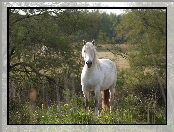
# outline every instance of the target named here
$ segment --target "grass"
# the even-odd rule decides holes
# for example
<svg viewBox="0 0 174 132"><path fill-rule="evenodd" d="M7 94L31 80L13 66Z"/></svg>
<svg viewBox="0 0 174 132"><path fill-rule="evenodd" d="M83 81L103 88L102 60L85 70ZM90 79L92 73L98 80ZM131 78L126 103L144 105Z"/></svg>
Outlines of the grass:
<svg viewBox="0 0 174 132"><path fill-rule="evenodd" d="M156 99L154 95L158 92L158 86L156 89L157 83L153 80L156 80L155 76L149 73L146 68L146 74L140 69L132 69L129 65L129 61L119 55L115 57L113 53L106 51L105 47L100 50L97 54L99 58L107 58L113 60L116 64L118 68L118 77L116 91L116 96L114 110L111 114L109 111L102 111L98 117L94 117L94 101L93 96L90 96L91 100L90 101L90 112L86 112L85 107L83 93L72 95L66 91L64 94L64 96L68 95L69 99L59 104L54 103L46 108L44 103L41 108L36 107L35 109L31 110L29 103L21 104L10 103L9 122L11 124L166 124L166 117L165 108L163 108L156 103L159 99ZM81 89L80 85L77 89ZM127 49L126 45L124 48Z"/></svg>
<svg viewBox="0 0 174 132"><path fill-rule="evenodd" d="M10 114L14 117L10 119L19 119L17 120L10 120L10 124L116 124L132 123L130 122L135 123L136 121L133 122L133 119L131 113L128 111L118 111L117 109L115 112L111 113L108 111L102 112L97 118L94 114L93 110L89 111L91 112L86 112L86 111L83 106L77 110L74 110L74 107L70 106L62 105L59 106L55 104L48 108L42 109L37 109L31 113L28 111L30 111L28 107L27 109L27 105L23 111L27 112L25 114L25 122L23 122L24 120L24 116L22 116L24 113L22 114L16 114L20 112L12 113ZM120 112L122 116L120 117L119 118Z"/></svg>
<svg viewBox="0 0 174 132"><path fill-rule="evenodd" d="M150 124L147 120L147 112L145 112L145 105L147 105L139 101L140 99L138 96L131 93L126 96L126 93L124 98L119 98L123 100L117 101L114 106L114 110L111 114L110 111L102 111L97 118L94 114L94 101L93 96L91 96L90 105L90 110L88 113L85 109L83 96L79 95L75 96L76 97L71 97L70 102L68 103L53 104L48 107L46 107L42 103L42 108L38 108L38 107L32 110L30 108L28 103L12 110L10 110L10 118L9 123L12 124ZM151 119L153 115L156 119L156 123L164 123L165 125L165 120L166 122L164 111L157 111L154 115L153 110L153 108L150 112L150 117Z"/></svg>
<svg viewBox="0 0 174 132"><path fill-rule="evenodd" d="M97 52L97 56L100 60L100 58L110 59L115 62L115 63L117 67L125 69L126 68L130 68L129 61L125 58L124 58L120 55L116 55L116 57L113 53L106 51L108 52L99 51L101 52Z"/></svg>
<svg viewBox="0 0 174 132"><path fill-rule="evenodd" d="M101 45L99 49L97 49L97 56L100 60L100 58L110 59L115 62L116 66L122 69L129 68L130 68L129 61L128 59L124 58L120 55L119 54L115 54L115 55L106 48L109 48L111 50L118 50L119 47L122 51L128 52L129 46L130 45L124 44L120 44L122 45L116 44L117 45L108 44L106 45Z"/></svg>

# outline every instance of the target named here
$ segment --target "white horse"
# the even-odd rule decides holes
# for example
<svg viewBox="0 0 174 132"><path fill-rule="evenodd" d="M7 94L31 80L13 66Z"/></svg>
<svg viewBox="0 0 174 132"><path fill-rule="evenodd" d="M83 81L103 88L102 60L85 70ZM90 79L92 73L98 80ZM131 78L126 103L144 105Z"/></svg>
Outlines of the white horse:
<svg viewBox="0 0 174 132"><path fill-rule="evenodd" d="M114 100L114 97L116 82L117 73L115 64L110 60L108 59L98 59L96 55L96 50L94 44L94 40L91 42L87 42L83 40L83 43L84 45L82 49L82 57L84 58L85 64L82 71L81 76L81 80L82 90L86 100L85 103L86 109L89 110L89 93L90 91L94 91L95 95L95 115L98 115L99 112L98 111L99 103L101 95L101 91L104 91L104 97L103 95L102 105L108 102L109 104L109 90L110 92L110 109L112 112Z"/></svg>

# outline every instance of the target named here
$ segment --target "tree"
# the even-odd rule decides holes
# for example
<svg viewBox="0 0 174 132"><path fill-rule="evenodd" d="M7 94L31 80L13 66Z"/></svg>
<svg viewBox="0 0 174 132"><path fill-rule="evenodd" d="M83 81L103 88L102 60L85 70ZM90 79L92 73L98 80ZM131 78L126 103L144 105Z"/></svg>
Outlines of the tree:
<svg viewBox="0 0 174 132"><path fill-rule="evenodd" d="M54 10L42 9L23 9L19 10L15 9L10 9L8 13L9 25L9 62L8 60L10 90L13 94L11 95L20 95L19 97L23 99L14 99L17 104L22 104L21 101L24 103L28 100L28 92L25 91L30 91L31 88L35 88L40 94L39 95L38 103L41 103L43 101L47 104L51 104L50 102L56 101L56 91L55 86L64 87L64 81L67 81L72 72L77 79L75 79L77 86L81 84L78 83L81 70L80 68L82 63L79 57L81 48L75 40L79 31L83 31L89 29L90 25L94 25L92 24L98 19L90 18L90 24L88 21L88 13L84 10L69 9L65 10L58 9ZM42 50L42 46L47 47L48 50L43 52ZM25 15L21 15L20 12L21 10L25 12ZM11 97L10 97L10 102L14 100ZM61 93L64 88L61 89Z"/></svg>
<svg viewBox="0 0 174 132"><path fill-rule="evenodd" d="M166 12L165 10L153 9L152 10L148 9L139 9L137 10L132 10L128 12L122 16L122 20L119 26L118 33L120 36L124 36L127 40L127 42L131 44L136 46L141 52L138 53L140 54L135 56L132 58L136 57L139 61L138 60L137 65L143 64L147 66L153 66L153 62L149 63L151 60L151 56L150 52L149 47L153 50L154 54L155 60L157 60L157 65L161 68L166 68L165 66L166 46ZM147 40L146 38L147 34L150 41L150 45L148 46ZM135 66L136 65L136 61L133 61Z"/></svg>
<svg viewBox="0 0 174 132"><path fill-rule="evenodd" d="M106 33L105 33L100 30L99 34L98 35L98 39L97 40L99 44L106 44L108 41L108 37L107 39Z"/></svg>
<svg viewBox="0 0 174 132"><path fill-rule="evenodd" d="M165 108L166 104L166 36L166 10L164 9L134 9L126 11L126 14L123 14L121 20L117 33L121 36L125 36L126 42L132 46L132 52L129 53L129 60L131 66L135 73L135 75L140 75L142 76L138 76L139 83L137 89L142 90L142 87L144 91L143 93L145 97L146 93L145 91L151 91L149 90L152 89L152 93L148 93L147 98L152 99L153 101L158 103L158 105L163 106L160 108ZM144 86L146 84L145 88L143 88Z"/></svg>

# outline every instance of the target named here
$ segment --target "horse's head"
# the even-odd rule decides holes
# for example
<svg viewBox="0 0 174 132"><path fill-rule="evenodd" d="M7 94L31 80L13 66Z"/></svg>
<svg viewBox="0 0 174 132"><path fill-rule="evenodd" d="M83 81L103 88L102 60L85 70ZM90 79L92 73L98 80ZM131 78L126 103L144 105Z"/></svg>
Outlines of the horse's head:
<svg viewBox="0 0 174 132"><path fill-rule="evenodd" d="M83 57L85 61L85 65L86 63L89 69L90 68L95 60L96 58L96 50L94 44L94 40L91 42L86 42L84 39L83 42L84 45L82 49L82 57Z"/></svg>

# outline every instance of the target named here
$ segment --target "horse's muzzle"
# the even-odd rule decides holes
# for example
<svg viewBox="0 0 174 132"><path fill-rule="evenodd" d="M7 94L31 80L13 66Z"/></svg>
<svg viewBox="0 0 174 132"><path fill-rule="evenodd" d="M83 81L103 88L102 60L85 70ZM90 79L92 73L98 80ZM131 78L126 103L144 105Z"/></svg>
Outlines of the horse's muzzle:
<svg viewBox="0 0 174 132"><path fill-rule="evenodd" d="M89 69L91 67L92 63L92 61L87 61L86 63Z"/></svg>

